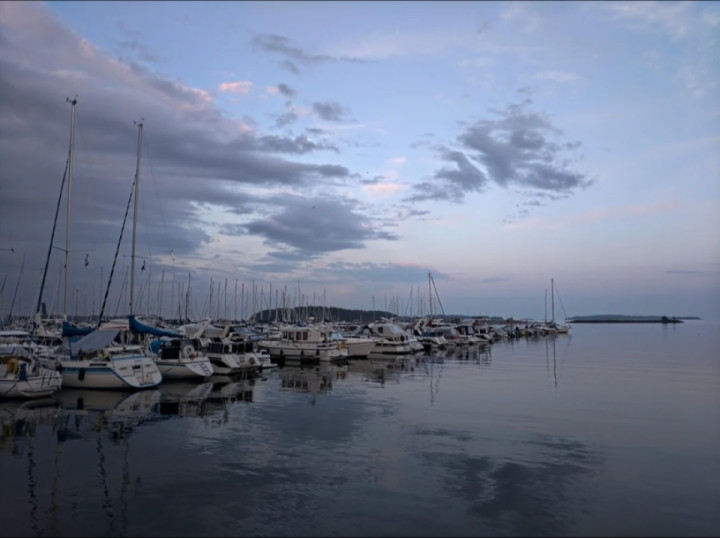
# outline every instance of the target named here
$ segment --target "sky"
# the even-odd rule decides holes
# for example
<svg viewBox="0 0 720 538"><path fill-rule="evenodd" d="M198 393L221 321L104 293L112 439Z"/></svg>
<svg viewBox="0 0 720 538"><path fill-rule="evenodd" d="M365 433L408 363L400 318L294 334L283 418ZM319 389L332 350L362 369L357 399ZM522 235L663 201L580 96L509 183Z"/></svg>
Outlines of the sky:
<svg viewBox="0 0 720 538"><path fill-rule="evenodd" d="M668 315L720 318L720 2L331 2L64 2L0 2L0 315L34 314L40 293L49 313L111 316L128 314L173 316L187 305L190 317L246 318L261 308L310 304L418 315L437 313L543 319L595 314ZM66 172L72 126L72 173Z"/></svg>

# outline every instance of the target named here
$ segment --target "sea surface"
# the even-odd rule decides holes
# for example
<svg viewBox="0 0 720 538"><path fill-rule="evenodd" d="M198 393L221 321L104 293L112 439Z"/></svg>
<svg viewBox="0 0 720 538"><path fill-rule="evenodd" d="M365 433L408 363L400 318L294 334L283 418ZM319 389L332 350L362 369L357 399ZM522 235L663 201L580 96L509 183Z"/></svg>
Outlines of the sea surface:
<svg viewBox="0 0 720 538"><path fill-rule="evenodd" d="M720 321L693 320L680 324L574 324L569 334L499 342L489 346L402 357L303 367L288 364L252 379L213 378L209 383L162 383L157 390L129 393L63 390L55 397L35 402L0 402L0 475L1 479L0 536L720 536Z"/></svg>

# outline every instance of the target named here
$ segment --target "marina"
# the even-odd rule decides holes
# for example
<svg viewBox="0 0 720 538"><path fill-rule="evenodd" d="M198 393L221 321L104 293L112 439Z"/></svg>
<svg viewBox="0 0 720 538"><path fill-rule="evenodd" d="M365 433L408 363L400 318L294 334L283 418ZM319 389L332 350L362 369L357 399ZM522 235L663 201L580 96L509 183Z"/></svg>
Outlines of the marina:
<svg viewBox="0 0 720 538"><path fill-rule="evenodd" d="M720 390L720 322L702 320L676 325L574 325L570 332L500 340L489 345L461 346L404 354L303 364L290 360L252 375L214 375L199 381L171 380L141 391L103 391L63 388L48 398L0 401L0 465L7 494L0 508L4 536L362 536L591 536L604 535L711 536L719 529L720 411L716 401Z"/></svg>

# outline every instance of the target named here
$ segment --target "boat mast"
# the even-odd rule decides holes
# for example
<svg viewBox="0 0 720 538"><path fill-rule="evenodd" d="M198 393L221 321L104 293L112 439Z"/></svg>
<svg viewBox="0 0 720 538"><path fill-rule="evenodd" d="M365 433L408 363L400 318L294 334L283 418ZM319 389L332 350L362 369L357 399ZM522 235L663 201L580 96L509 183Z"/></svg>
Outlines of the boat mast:
<svg viewBox="0 0 720 538"><path fill-rule="evenodd" d="M554 299L554 279L551 279L551 307L552 323L556 322L555 321Z"/></svg>
<svg viewBox="0 0 720 538"><path fill-rule="evenodd" d="M428 283L429 311L429 319L431 322L433 313L432 294L432 277L430 272L428 272Z"/></svg>
<svg viewBox="0 0 720 538"><path fill-rule="evenodd" d="M71 109L71 119L70 142L68 160L67 204L66 235L65 258L64 292L63 309L63 321L67 320L67 306L69 267L70 241L70 230L71 220L70 216L71 202L71 191L73 164L73 146L75 118L75 106L77 102L77 98L71 99L66 97L66 102L70 102L72 106Z"/></svg>
<svg viewBox="0 0 720 538"><path fill-rule="evenodd" d="M130 287L129 292L129 314L134 315L134 282L135 262L136 240L137 219L138 207L138 187L140 170L141 147L143 123L141 122L137 123L138 127L137 157L134 187L134 201L133 222L132 239L131 262Z"/></svg>

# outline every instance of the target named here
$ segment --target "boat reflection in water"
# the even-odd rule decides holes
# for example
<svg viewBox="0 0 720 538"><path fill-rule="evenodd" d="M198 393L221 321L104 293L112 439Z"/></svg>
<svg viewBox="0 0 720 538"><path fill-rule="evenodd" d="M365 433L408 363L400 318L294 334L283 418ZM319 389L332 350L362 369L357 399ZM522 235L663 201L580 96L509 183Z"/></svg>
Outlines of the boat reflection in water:
<svg viewBox="0 0 720 538"><path fill-rule="evenodd" d="M311 394L310 403L314 405L318 394L326 394L331 391L335 380L345 379L349 369L349 359L341 359L330 362L319 362L314 365L305 366L298 363L287 363L276 371L280 379L280 390L285 391L292 391Z"/></svg>
<svg viewBox="0 0 720 538"><path fill-rule="evenodd" d="M469 360L484 365L490 365L491 361L491 356L492 344L480 344L482 345L468 346L456 346L437 351L433 354L433 358L440 357L450 359Z"/></svg>
<svg viewBox="0 0 720 538"><path fill-rule="evenodd" d="M224 404L228 404L237 401L253 402L253 396L254 378L249 378L244 376L224 375L214 375L209 378L212 385L212 389L207 397L207 401Z"/></svg>
<svg viewBox="0 0 720 538"><path fill-rule="evenodd" d="M158 413L165 416L169 415L181 417L201 417L206 414L205 403L213 388L213 383L209 381L198 383L199 382L175 380L162 383L159 388L161 394L161 398L157 408Z"/></svg>
<svg viewBox="0 0 720 538"><path fill-rule="evenodd" d="M38 426L42 424L52 426L60 420L62 412L56 400L51 397L29 400L0 400L0 450L6 450L13 453L18 453L18 448L15 444L17 440L23 438L34 437Z"/></svg>
<svg viewBox="0 0 720 538"><path fill-rule="evenodd" d="M165 417L175 416L185 418L193 417L211 419L219 417L219 421L212 422L226 423L228 416L229 406L237 401L253 402L254 379L239 375L215 375L210 376L205 382L178 381L166 382L160 385L161 399L156 408L158 415Z"/></svg>
<svg viewBox="0 0 720 538"><path fill-rule="evenodd" d="M106 535L125 535L127 523L127 496L130 484L129 435L138 425L152 421L161 395L157 389L137 392L61 389L57 394L45 399L22 403L2 402L0 408L2 424L1 447L12 454L16 463L5 470L4 479L16 484L25 484L22 490L28 494L9 499L3 513L3 535L27 535L31 528L31 535L59 535L69 529L70 534L80 535L84 529L80 514L99 500L103 508L103 517L109 524ZM63 449L69 442L71 450Z"/></svg>

